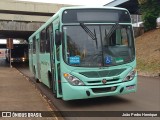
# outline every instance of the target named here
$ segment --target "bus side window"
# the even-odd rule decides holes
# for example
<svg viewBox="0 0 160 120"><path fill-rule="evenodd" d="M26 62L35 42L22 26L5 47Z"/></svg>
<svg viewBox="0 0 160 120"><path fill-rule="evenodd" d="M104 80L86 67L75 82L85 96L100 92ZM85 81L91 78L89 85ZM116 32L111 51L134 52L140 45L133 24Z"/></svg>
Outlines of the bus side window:
<svg viewBox="0 0 160 120"><path fill-rule="evenodd" d="M33 41L33 54L37 53L36 52L36 38L34 36Z"/></svg>
<svg viewBox="0 0 160 120"><path fill-rule="evenodd" d="M29 42L29 50L33 49L32 48L32 42Z"/></svg>
<svg viewBox="0 0 160 120"><path fill-rule="evenodd" d="M32 42L30 42L29 41L28 52L31 52L32 50Z"/></svg>
<svg viewBox="0 0 160 120"><path fill-rule="evenodd" d="M122 28L121 31L122 38L121 36L122 39L121 40L121 45L129 46L128 45L128 40L127 29L126 28Z"/></svg>
<svg viewBox="0 0 160 120"><path fill-rule="evenodd" d="M46 44L46 29L44 29L41 31L40 38L40 52L43 53L45 52Z"/></svg>
<svg viewBox="0 0 160 120"><path fill-rule="evenodd" d="M46 30L46 52L49 53L50 51L50 40L51 38L50 37L53 30L52 28L52 24L48 26Z"/></svg>

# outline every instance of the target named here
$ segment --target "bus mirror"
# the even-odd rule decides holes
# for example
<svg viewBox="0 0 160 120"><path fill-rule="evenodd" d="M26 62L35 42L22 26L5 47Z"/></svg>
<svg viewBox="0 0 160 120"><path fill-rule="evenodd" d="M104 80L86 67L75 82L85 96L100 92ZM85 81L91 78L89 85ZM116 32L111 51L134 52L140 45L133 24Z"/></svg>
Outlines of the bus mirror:
<svg viewBox="0 0 160 120"><path fill-rule="evenodd" d="M55 43L57 46L61 44L61 34L58 29L57 31L56 29L55 34Z"/></svg>

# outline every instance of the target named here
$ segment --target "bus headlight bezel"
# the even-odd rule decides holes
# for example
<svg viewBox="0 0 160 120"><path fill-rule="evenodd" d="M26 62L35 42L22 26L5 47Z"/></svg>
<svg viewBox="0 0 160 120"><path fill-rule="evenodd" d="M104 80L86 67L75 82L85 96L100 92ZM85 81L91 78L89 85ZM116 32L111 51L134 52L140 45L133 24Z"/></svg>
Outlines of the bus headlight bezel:
<svg viewBox="0 0 160 120"><path fill-rule="evenodd" d="M66 73L63 74L64 77L71 85L76 86L84 86L85 85L81 80L74 76L70 74Z"/></svg>
<svg viewBox="0 0 160 120"><path fill-rule="evenodd" d="M133 70L129 72L127 76L123 79L123 82L125 82L133 80L136 74L136 70Z"/></svg>

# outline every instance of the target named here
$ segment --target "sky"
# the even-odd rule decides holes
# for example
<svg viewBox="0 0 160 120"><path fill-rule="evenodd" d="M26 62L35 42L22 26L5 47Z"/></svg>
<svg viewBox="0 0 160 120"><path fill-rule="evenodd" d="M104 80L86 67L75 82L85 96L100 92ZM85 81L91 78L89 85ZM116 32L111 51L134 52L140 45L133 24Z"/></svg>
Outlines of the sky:
<svg viewBox="0 0 160 120"><path fill-rule="evenodd" d="M64 4L79 5L88 5L86 6L91 5L95 6L104 5L114 0L17 0L20 1L29 1L36 2L51 3L55 3Z"/></svg>

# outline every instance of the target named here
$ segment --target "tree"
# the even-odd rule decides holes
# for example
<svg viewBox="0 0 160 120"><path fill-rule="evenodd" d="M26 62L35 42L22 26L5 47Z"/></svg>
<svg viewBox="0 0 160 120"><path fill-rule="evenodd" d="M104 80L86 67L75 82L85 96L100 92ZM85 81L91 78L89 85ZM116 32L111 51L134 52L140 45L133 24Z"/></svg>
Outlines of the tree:
<svg viewBox="0 0 160 120"><path fill-rule="evenodd" d="M138 0L139 4L140 4L140 8L142 15L142 17L144 24L145 31L148 31L156 28L157 24L156 21L160 14L160 4L159 0Z"/></svg>

